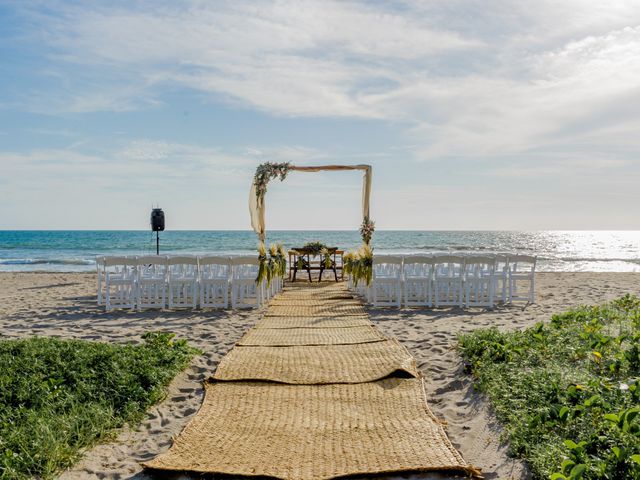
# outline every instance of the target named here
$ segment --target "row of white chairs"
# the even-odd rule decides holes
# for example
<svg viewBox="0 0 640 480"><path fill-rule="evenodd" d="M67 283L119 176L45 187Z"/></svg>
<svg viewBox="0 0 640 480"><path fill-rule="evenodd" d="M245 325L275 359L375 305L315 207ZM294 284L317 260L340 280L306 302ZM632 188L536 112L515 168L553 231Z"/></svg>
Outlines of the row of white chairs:
<svg viewBox="0 0 640 480"><path fill-rule="evenodd" d="M282 289L283 279L274 279L267 288L266 281L256 285L259 263L256 256L223 257L219 256L109 256L96 258L97 273L98 305L105 305L107 311L116 308L178 308L183 307L198 308L229 308L257 308Z"/></svg>
<svg viewBox="0 0 640 480"><path fill-rule="evenodd" d="M438 254L401 256L389 255L373 255L372 285L366 286L361 283L356 287L351 279L348 280L349 287L359 293L375 306L421 306L436 307L447 306L470 307L491 307L500 302L507 303L518 301L535 302L535 270L537 258L533 256L500 254L494 255L461 255Z"/></svg>

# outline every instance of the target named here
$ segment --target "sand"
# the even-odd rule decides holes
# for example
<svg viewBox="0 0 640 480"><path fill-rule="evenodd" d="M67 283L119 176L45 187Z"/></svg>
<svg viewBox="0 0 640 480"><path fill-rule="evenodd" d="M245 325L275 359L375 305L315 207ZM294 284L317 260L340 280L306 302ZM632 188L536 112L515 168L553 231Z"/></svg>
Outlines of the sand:
<svg viewBox="0 0 640 480"><path fill-rule="evenodd" d="M131 478L140 479L192 477L143 472L138 462L150 459L170 446L172 436L180 432L199 407L203 397L202 381L211 374L222 357L259 318L262 311L187 310L183 311L106 312L95 304L95 275L71 273L0 273L0 338L17 338L36 335L116 342L136 342L144 332L154 330L172 331L204 351L204 355L195 358L190 367L172 382L166 400L152 409L139 427L122 431L112 443L100 445L87 452L78 464L61 475L62 479ZM627 293L640 294L640 273L539 273L537 303L526 307L516 305L491 311L450 309L367 309L373 322L386 334L397 338L416 358L425 377L429 404L434 413L448 423L447 432L454 445L468 462L482 469L487 479L528 479L526 467L507 456L507 445L500 441L501 431L484 396L473 391L471 378L463 372L463 364L455 349L456 335L460 332L491 326L507 329L523 328L573 306L600 303ZM459 477L441 474L412 474L393 477L411 479L442 479Z"/></svg>

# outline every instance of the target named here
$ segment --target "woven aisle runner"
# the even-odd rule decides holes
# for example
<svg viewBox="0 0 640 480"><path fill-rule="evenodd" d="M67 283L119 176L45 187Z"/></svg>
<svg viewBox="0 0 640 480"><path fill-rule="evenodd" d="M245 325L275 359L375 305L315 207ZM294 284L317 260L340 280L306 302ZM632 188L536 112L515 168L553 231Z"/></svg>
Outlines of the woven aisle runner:
<svg viewBox="0 0 640 480"><path fill-rule="evenodd" d="M376 342L348 345L299 346L285 347L248 347L236 346L223 358L213 377L217 380L261 380L297 384L364 383L383 379L392 375L415 378L419 376L415 360L404 347L395 340L385 340Z"/></svg>
<svg viewBox="0 0 640 480"><path fill-rule="evenodd" d="M276 329L307 328L325 328L330 327L337 328L341 328L372 325L367 316L350 316L341 318L329 317L265 317L257 323L257 327L262 328Z"/></svg>
<svg viewBox="0 0 640 480"><path fill-rule="evenodd" d="M479 476L479 472L464 462L427 406L423 380L417 369L415 359L395 340L385 338L370 322L361 303L355 301L343 284L327 283L303 287L293 284L277 297L264 316L223 359L212 377L205 385L205 397L200 410L174 442L170 450L142 465L153 469L270 477L295 480L329 479L348 475L419 471L454 471Z"/></svg>
<svg viewBox="0 0 640 480"><path fill-rule="evenodd" d="M237 344L243 346L273 346L336 345L358 344L381 341L385 339L377 329L370 326L356 326L349 328L303 328L281 329L255 328L249 331Z"/></svg>

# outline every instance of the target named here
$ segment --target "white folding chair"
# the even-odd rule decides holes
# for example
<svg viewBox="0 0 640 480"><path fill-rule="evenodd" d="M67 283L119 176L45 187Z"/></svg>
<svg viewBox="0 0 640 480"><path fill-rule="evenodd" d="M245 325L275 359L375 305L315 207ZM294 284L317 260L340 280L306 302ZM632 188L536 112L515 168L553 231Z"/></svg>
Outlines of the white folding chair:
<svg viewBox="0 0 640 480"><path fill-rule="evenodd" d="M164 308L166 304L166 295L167 265L168 261L166 256L157 256L146 256L138 257L137 261L138 269L138 293L137 304L138 308Z"/></svg>
<svg viewBox="0 0 640 480"><path fill-rule="evenodd" d="M464 257L453 255L434 255L433 274L433 281L434 303L435 307L446 306L463 306L464 302L463 281Z"/></svg>
<svg viewBox="0 0 640 480"><path fill-rule="evenodd" d="M96 260L97 282L97 304L100 306L104 305L104 297L105 293L104 290L106 281L105 276L105 256L96 256Z"/></svg>
<svg viewBox="0 0 640 480"><path fill-rule="evenodd" d="M371 295L374 306L394 306L401 307L402 296L401 292L402 280L402 257L386 255L374 255L373 260L373 267L371 289Z"/></svg>
<svg viewBox="0 0 640 480"><path fill-rule="evenodd" d="M535 270L537 257L526 255L515 255L509 257L509 301L526 301L530 303L535 303ZM524 285L525 291L521 290Z"/></svg>
<svg viewBox="0 0 640 480"><path fill-rule="evenodd" d="M231 287L231 298L232 308L257 308L262 304L264 293L264 282L256 283L259 266L259 261L257 257L251 256L244 256L240 257L231 257L232 272Z"/></svg>
<svg viewBox="0 0 640 480"><path fill-rule="evenodd" d="M504 302L507 303L508 289L509 267L509 257L505 254L496 254L494 257L494 267L493 282L494 294L497 298L493 300Z"/></svg>
<svg viewBox="0 0 640 480"><path fill-rule="evenodd" d="M495 258L487 256L469 256L465 258L463 278L465 307L478 306L492 307L494 302L494 284Z"/></svg>
<svg viewBox="0 0 640 480"><path fill-rule="evenodd" d="M200 306L203 308L213 307L214 308L228 308L229 304L229 294L231 278L231 266L229 257L209 256L204 256L198 258L199 264Z"/></svg>
<svg viewBox="0 0 640 480"><path fill-rule="evenodd" d="M189 256L177 256L173 257L169 257L167 262L168 294L168 304L169 308L189 307L196 308L198 299L198 282L199 276L198 261L197 257Z"/></svg>
<svg viewBox="0 0 640 480"><path fill-rule="evenodd" d="M107 311L113 310L115 308L135 308L137 296L137 290L136 271L137 261L135 257L104 257L105 306Z"/></svg>
<svg viewBox="0 0 640 480"><path fill-rule="evenodd" d="M408 307L413 306L432 306L433 302L432 285L432 279L434 258L426 255L414 255L404 257L403 266L403 279L404 305Z"/></svg>

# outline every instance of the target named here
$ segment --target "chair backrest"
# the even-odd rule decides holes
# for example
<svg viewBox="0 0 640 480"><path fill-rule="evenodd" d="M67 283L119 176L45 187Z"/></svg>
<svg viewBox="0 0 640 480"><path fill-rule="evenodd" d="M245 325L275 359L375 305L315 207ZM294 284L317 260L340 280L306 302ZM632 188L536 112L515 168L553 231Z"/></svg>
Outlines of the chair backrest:
<svg viewBox="0 0 640 480"><path fill-rule="evenodd" d="M167 265L198 265L198 258L194 256L169 256L167 260Z"/></svg>
<svg viewBox="0 0 640 480"><path fill-rule="evenodd" d="M411 255L404 257L403 263L403 270L405 277L425 277L430 275L434 262L434 257L427 255Z"/></svg>
<svg viewBox="0 0 640 480"><path fill-rule="evenodd" d="M373 255L373 264L398 264L398 265L402 264L403 258L402 256L392 255Z"/></svg>
<svg viewBox="0 0 640 480"><path fill-rule="evenodd" d="M111 278L118 277L126 277L131 278L135 275L137 264L137 260L135 257L119 256L112 256L108 257L104 257L102 265L97 267L98 269L98 274L107 276Z"/></svg>
<svg viewBox="0 0 640 480"><path fill-rule="evenodd" d="M258 272L259 264L259 259L255 256L240 256L238 257L231 257L232 272L231 274L233 279L248 279L255 278Z"/></svg>
<svg viewBox="0 0 640 480"><path fill-rule="evenodd" d="M228 266L231 265L230 261L230 257L218 256L202 256L198 257L198 261L201 266L208 265L224 265Z"/></svg>
<svg viewBox="0 0 640 480"><path fill-rule="evenodd" d="M166 256L152 255L137 257L138 273L138 279L144 279L161 280L166 275L168 260Z"/></svg>
<svg viewBox="0 0 640 480"><path fill-rule="evenodd" d="M466 275L481 276L492 275L495 271L495 257L470 255L465 258L464 271Z"/></svg>
<svg viewBox="0 0 640 480"><path fill-rule="evenodd" d="M513 273L533 273L535 270L537 260L537 256L523 255L510 255L509 258L509 270Z"/></svg>
<svg viewBox="0 0 640 480"><path fill-rule="evenodd" d="M167 256L157 255L147 255L143 256L137 257L137 265L167 265L168 261Z"/></svg>
<svg viewBox="0 0 640 480"><path fill-rule="evenodd" d="M213 256L203 256L198 259L199 263L200 277L203 279L229 279L231 275L231 263L229 257Z"/></svg>
<svg viewBox="0 0 640 480"><path fill-rule="evenodd" d="M198 273L198 259L194 256L170 256L167 260L167 266L170 279L183 279L196 280Z"/></svg>
<svg viewBox="0 0 640 480"><path fill-rule="evenodd" d="M123 266L137 266L137 257L117 256L107 256L103 257L104 261L104 267Z"/></svg>
<svg viewBox="0 0 640 480"><path fill-rule="evenodd" d="M458 255L442 254L434 255L434 270L436 275L455 276L462 275L465 263L465 257Z"/></svg>
<svg viewBox="0 0 640 480"><path fill-rule="evenodd" d="M401 256L387 255L373 255L373 278L379 278L383 277L388 278L398 278L401 276L403 258Z"/></svg>

